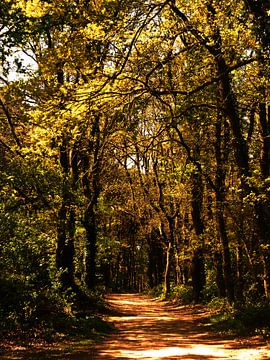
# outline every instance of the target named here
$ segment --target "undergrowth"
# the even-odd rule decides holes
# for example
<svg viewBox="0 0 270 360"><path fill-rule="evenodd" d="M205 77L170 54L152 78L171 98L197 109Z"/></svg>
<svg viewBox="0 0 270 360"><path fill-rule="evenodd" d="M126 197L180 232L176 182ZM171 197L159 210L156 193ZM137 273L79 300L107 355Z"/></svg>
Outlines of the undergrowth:
<svg viewBox="0 0 270 360"><path fill-rule="evenodd" d="M180 305L184 305L191 304L192 302L192 287L187 285L175 285L171 287L171 289L170 293L166 295L164 290L164 286L161 284L157 286L151 289L150 288L149 294L153 296L158 297L161 299L165 299L174 301L175 302Z"/></svg>
<svg viewBox="0 0 270 360"><path fill-rule="evenodd" d="M259 335L265 338L270 338L270 303L261 301L251 302L230 304L226 298L222 298L215 296L217 292L215 286L204 288L204 298L203 305L209 310L211 314L205 321L205 325L214 331L229 335L238 336ZM170 293L166 295L166 299L172 300L178 305L185 305L192 304L192 286L180 285L178 286L172 286ZM161 299L165 299L164 287L160 285L150 290L150 294Z"/></svg>
<svg viewBox="0 0 270 360"><path fill-rule="evenodd" d="M213 298L208 304L209 309L212 311L212 315L209 317L207 325L211 327L212 330L226 334L239 336L258 335L268 338L270 337L270 304L266 302L262 302L254 304L250 303L240 305L238 304L230 305L226 299Z"/></svg>
<svg viewBox="0 0 270 360"><path fill-rule="evenodd" d="M36 341L52 341L74 337L97 339L106 333L112 330L112 326L105 322L99 314L105 311L105 305L100 294L87 292L82 293L78 296L71 292L63 293L56 287L41 287L38 289L30 283L28 284L18 280L2 280L0 282L0 291L2 295L0 298L0 339L11 340L24 343Z"/></svg>

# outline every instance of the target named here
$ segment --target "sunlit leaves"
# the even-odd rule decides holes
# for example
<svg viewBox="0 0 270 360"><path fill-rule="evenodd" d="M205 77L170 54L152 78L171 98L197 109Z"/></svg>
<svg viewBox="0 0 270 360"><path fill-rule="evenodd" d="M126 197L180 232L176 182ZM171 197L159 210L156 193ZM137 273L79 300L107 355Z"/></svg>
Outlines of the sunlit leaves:
<svg viewBox="0 0 270 360"><path fill-rule="evenodd" d="M269 191L268 177L262 178L261 166L262 142L266 139L261 135L259 105L269 97L266 90L268 85L266 64L260 61L261 46L254 32L254 19L248 12L243 1L189 0L166 1L95 1L88 4L83 0L69 1L22 0L12 3L6 0L6 16L0 39L3 44L3 69L9 65L6 55L10 52L15 56L15 50L5 50L9 44L16 44L17 54L29 53L36 65L23 80L15 79L12 85L2 79L2 98L12 117L8 117L4 107L0 115L2 168L9 165L2 173L2 195L7 205L28 210L31 219L35 211L46 219L49 233L54 238L58 228L48 223L55 220L62 203L66 211L74 210L76 217L78 252L76 262L80 262L86 231L82 230L82 219L96 192L96 204L99 259L108 265L109 253L113 253L115 267L120 251L129 251L134 244L145 250L152 233L156 231L165 249L169 231L169 220L173 218L178 248L174 251L184 263L201 244L221 248L216 218L220 209L226 208L230 240L236 248L237 232L232 225L240 219L238 210L243 210L245 220L257 204L266 204ZM240 121L239 131L248 145L248 159L251 176L245 179L238 176L234 158L234 144L228 118L227 97L222 97L222 81L226 75L234 97L232 102ZM203 189L201 217L206 224L205 235L196 236L192 221L193 179L201 175ZM37 238L48 242L40 223L34 225L37 229ZM221 73L217 66L221 58L226 65ZM224 176L222 187L217 190L218 176ZM253 189L248 194L244 193L242 183ZM219 189L224 198L214 203ZM246 230L253 226L246 220ZM19 58L16 66L22 68ZM218 125L222 129L218 138ZM44 209L51 206L52 213ZM9 25L11 32L4 32ZM21 227L28 227L23 220Z"/></svg>
<svg viewBox="0 0 270 360"><path fill-rule="evenodd" d="M19 2L18 0L17 6L22 8L21 9L26 13L24 14L28 17L34 18L38 18L43 16L48 13L51 7L48 2L46 2L39 0L20 0Z"/></svg>

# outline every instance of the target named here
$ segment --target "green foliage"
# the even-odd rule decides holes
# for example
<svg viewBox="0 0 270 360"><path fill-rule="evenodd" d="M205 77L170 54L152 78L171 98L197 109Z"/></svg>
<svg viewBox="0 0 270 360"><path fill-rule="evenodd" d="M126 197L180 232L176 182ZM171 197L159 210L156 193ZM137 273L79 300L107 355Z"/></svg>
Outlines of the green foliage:
<svg viewBox="0 0 270 360"><path fill-rule="evenodd" d="M54 320L53 320L51 325L53 330L57 333L61 333L67 336L75 337L79 336L86 339L93 338L97 339L99 337L113 330L113 326L103 320L99 317L95 315L90 315L83 318L70 317L64 316L66 317L58 317Z"/></svg>
<svg viewBox="0 0 270 360"><path fill-rule="evenodd" d="M153 296L158 297L162 299L169 299L174 301L178 304L180 305L184 305L191 304L193 299L192 292L192 287L187 285L180 285L176 286L176 285L172 286L171 289L170 293L166 295L164 290L164 286L165 285L161 284L149 290L149 293Z"/></svg>
<svg viewBox="0 0 270 360"><path fill-rule="evenodd" d="M0 282L0 287L2 296L0 300L1 324L2 324L1 329L4 332L25 331L35 332L35 329L40 322L43 322L50 317L54 317L56 314L60 314L70 307L68 300L58 291L52 287L47 286L39 287L34 283L11 279L6 280L2 279Z"/></svg>
<svg viewBox="0 0 270 360"><path fill-rule="evenodd" d="M153 3L128 1L96 1L90 7L87 1L2 0L0 6L1 30L0 37L1 58L0 73L0 240L0 285L4 295L0 301L2 328L42 323L52 329L58 325L46 323L46 317L57 315L72 327L86 331L88 318L79 323L71 313L84 305L77 300L84 293L90 298L91 308L102 307L102 290L141 290L161 282L165 273L172 286L170 297L182 305L192 302L191 286L174 286L178 282L192 283L211 307L220 307L231 322L254 323L248 307L244 318L230 310L225 299L218 299L218 292L233 298L233 290L246 303L268 295L270 266L269 153L269 100L264 38L268 35L262 20L246 1L175 1ZM155 296L165 297L163 284L151 290ZM87 292L86 286L99 288L100 292ZM26 64L19 57L23 52ZM170 242L172 253L166 251Z"/></svg>
<svg viewBox="0 0 270 360"><path fill-rule="evenodd" d="M192 287L188 285L177 285L179 286L174 286L171 290L169 297L170 298L174 300L179 304L184 305L191 304L193 299L192 291Z"/></svg>
<svg viewBox="0 0 270 360"><path fill-rule="evenodd" d="M270 304L266 303L259 303L255 304L247 304L249 305L243 307L236 311L235 316L235 318L239 319L247 328L256 329L267 327L268 327L270 331Z"/></svg>
<svg viewBox="0 0 270 360"><path fill-rule="evenodd" d="M104 310L104 304L100 299L100 293L94 293L86 295L83 300L76 297L76 295L69 292L64 294L57 283L51 285L43 288L37 288L32 284L26 284L22 281L8 280L0 280L0 291L3 295L0 299L0 338L18 337L24 339L42 338L47 341L61 337L70 337L91 338L95 339L113 329L112 326L93 313L97 309Z"/></svg>
<svg viewBox="0 0 270 360"><path fill-rule="evenodd" d="M207 304L211 311L216 312L229 312L232 310L232 306L229 303L227 299L228 298L220 297L213 297Z"/></svg>
<svg viewBox="0 0 270 360"><path fill-rule="evenodd" d="M264 336L270 336L270 307L269 303L265 303L251 304L244 306L239 307L235 307L229 306L225 299L223 301L223 305L221 299L216 299L214 304L213 300L209 305L210 309L216 308L214 309L219 311L209 319L210 321L209 326L211 323L212 328L217 331L235 335L245 335L256 334Z"/></svg>
<svg viewBox="0 0 270 360"><path fill-rule="evenodd" d="M165 285L161 284L157 286L156 286L149 290L149 294L150 294L155 297L158 297L163 298L164 296L164 286Z"/></svg>
<svg viewBox="0 0 270 360"><path fill-rule="evenodd" d="M215 281L213 281L212 276L208 276L206 284L202 292L202 297L204 302L208 303L213 299L217 298L218 294L218 289ZM213 274L212 274L210 275L215 275Z"/></svg>

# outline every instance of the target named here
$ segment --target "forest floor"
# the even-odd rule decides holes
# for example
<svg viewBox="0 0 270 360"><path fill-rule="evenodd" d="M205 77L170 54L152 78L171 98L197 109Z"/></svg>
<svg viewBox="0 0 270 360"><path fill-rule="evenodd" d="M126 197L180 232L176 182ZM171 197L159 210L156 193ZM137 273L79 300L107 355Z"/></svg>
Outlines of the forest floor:
<svg viewBox="0 0 270 360"><path fill-rule="evenodd" d="M241 359L245 360L258 359L270 359L270 347L257 337L233 338L211 332L207 326L207 319L210 315L203 306L179 306L143 295L137 294L116 294L106 296L111 308L111 313L107 320L115 324L116 331L106 337L102 341L95 345L90 341L84 340L76 340L52 345L48 347L27 349L14 348L7 352L0 354L0 359L16 360L21 359L72 359L76 360L125 359L183 359L187 360L226 359Z"/></svg>

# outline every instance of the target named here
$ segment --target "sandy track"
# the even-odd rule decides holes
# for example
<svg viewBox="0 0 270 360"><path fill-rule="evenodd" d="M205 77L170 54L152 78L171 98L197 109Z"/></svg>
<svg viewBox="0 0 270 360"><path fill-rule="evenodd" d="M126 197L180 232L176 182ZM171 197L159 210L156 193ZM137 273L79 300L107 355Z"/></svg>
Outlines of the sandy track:
<svg viewBox="0 0 270 360"><path fill-rule="evenodd" d="M243 341L224 338L215 334L209 333L201 323L202 318L205 317L205 310L199 307L177 307L151 298L147 296L136 294L119 294L115 295L109 295L107 299L116 313L108 319L116 325L117 333L111 335L106 340L96 347L95 355L92 355L95 360L105 359L117 359L121 360L126 359L197 359L201 360L210 359L242 359L246 360L257 359L270 359L270 352L265 345L258 344L255 339Z"/></svg>

